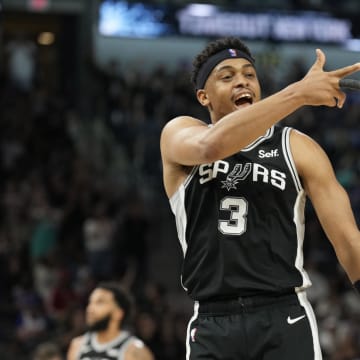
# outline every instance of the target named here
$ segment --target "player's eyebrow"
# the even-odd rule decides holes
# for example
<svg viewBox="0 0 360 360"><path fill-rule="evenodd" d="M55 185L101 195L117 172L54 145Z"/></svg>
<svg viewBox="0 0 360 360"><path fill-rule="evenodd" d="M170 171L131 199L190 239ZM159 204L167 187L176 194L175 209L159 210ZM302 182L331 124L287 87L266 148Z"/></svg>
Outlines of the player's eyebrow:
<svg viewBox="0 0 360 360"><path fill-rule="evenodd" d="M235 67L231 65L222 65L224 66L220 66L220 67L215 69L215 72L219 72L225 70L230 70L235 69ZM241 66L242 69L247 68L254 68L253 64L247 63Z"/></svg>

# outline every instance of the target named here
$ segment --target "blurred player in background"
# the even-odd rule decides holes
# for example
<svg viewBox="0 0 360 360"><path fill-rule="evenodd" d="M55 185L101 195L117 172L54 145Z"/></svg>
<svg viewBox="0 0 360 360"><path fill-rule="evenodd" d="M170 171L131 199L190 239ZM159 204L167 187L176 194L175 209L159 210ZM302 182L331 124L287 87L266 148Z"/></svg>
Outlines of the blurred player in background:
<svg viewBox="0 0 360 360"><path fill-rule="evenodd" d="M88 327L88 332L81 336L73 339L70 345L67 356L67 360L93 359L112 360L154 360L152 353L141 340L134 336L128 331L123 328L129 319L131 311L131 301L129 296L125 290L114 283L109 282L105 282L98 285L93 291L90 296L86 312L86 320Z"/></svg>

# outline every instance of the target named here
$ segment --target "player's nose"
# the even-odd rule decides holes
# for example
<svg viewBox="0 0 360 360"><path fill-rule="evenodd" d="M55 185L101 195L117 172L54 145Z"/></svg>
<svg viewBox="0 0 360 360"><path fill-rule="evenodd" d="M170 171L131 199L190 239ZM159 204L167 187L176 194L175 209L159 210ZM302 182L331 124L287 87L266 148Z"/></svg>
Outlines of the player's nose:
<svg viewBox="0 0 360 360"><path fill-rule="evenodd" d="M247 77L240 73L235 75L234 84L235 87L244 87L248 85L249 83Z"/></svg>

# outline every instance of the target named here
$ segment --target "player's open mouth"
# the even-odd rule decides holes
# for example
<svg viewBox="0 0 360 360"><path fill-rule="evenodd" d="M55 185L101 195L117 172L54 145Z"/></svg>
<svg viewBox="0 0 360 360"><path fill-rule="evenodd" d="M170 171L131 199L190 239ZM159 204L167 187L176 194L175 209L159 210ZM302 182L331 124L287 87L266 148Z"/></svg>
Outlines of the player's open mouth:
<svg viewBox="0 0 360 360"><path fill-rule="evenodd" d="M237 108L239 108L245 106L251 105L253 102L253 98L251 94L249 93L242 93L236 97L234 102Z"/></svg>

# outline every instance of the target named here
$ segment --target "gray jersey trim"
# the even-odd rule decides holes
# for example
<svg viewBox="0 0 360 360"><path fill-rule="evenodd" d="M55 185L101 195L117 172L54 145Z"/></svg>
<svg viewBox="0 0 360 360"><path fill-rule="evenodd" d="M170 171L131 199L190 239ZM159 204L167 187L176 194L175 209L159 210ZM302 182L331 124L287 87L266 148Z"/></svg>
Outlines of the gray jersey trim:
<svg viewBox="0 0 360 360"><path fill-rule="evenodd" d="M109 342L102 344L97 341L96 337L96 333L91 333L90 338L91 345L94 349L94 350L99 352L104 351L110 349L115 345L116 345L130 335L128 331L121 331L119 335L113 340Z"/></svg>
<svg viewBox="0 0 360 360"><path fill-rule="evenodd" d="M296 292L302 290L311 286L311 282L309 277L303 266L304 262L303 251L303 246L305 230L305 219L304 214L306 198L305 190L303 188L298 174L294 160L292 155L290 143L290 135L292 128L288 127L284 127L282 134L282 148L285 160L292 177L295 187L298 192L298 196L294 205L294 215L293 220L295 224L297 237L297 252L295 260L295 266L298 270L302 276L303 282L301 287L296 288Z"/></svg>
<svg viewBox="0 0 360 360"><path fill-rule="evenodd" d="M305 230L305 222L304 213L306 197L304 189L298 195L295 202L294 207L294 215L293 220L295 224L296 229L297 245L297 251L295 261L295 266L301 274L303 281L302 286L296 288L295 290L298 291L302 290L311 286L311 281L308 275L303 266L304 262L303 250L303 246Z"/></svg>
<svg viewBox="0 0 360 360"><path fill-rule="evenodd" d="M172 211L175 216L177 232L179 241L183 252L184 258L187 250L186 233L187 221L187 217L185 207L185 190L188 185L191 181L195 175L199 167L200 166L194 166L190 173L185 180L176 191L169 200Z"/></svg>
<svg viewBox="0 0 360 360"><path fill-rule="evenodd" d="M170 200L170 204L172 211L175 216L176 223L176 227L179 241L182 249L183 254L184 258L187 250L186 233L187 221L187 217L185 207L185 187L183 183Z"/></svg>
<svg viewBox="0 0 360 360"><path fill-rule="evenodd" d="M186 360L190 360L190 355L191 349L190 345L191 337L190 330L191 332L191 325L198 317L199 303L200 302L196 301L194 303L194 311L193 315L190 320L187 327L186 344Z"/></svg>
<svg viewBox="0 0 360 360"><path fill-rule="evenodd" d="M242 149L241 152L245 152L253 150L256 147L264 141L272 137L274 133L274 126L273 126L267 130L265 134L254 141Z"/></svg>
<svg viewBox="0 0 360 360"><path fill-rule="evenodd" d="M102 344L97 341L96 337L96 333L91 333L89 332L84 334L81 346L78 354L76 359L80 359L81 355L85 352L93 350L97 352L114 352L113 354L109 354L109 356L113 356L120 360L124 360L125 354L130 344L138 342L142 344L144 343L135 336L131 335L128 331L121 331L121 333L113 340L109 342ZM121 344L120 348L112 348L122 342L124 339L125 341Z"/></svg>
<svg viewBox="0 0 360 360"><path fill-rule="evenodd" d="M130 336L123 344L120 349L118 360L124 360L125 356L125 354L127 350L131 343L137 342L141 342L143 345L143 342L141 340L134 336Z"/></svg>
<svg viewBox="0 0 360 360"><path fill-rule="evenodd" d="M287 163L288 167L293 179L296 188L298 192L302 191L303 189L293 158L291 150L290 141L290 134L292 129L288 127L287 127L283 129L282 138L282 148L286 163Z"/></svg>
<svg viewBox="0 0 360 360"><path fill-rule="evenodd" d="M319 335L317 324L313 309L310 303L307 298L306 292L305 291L301 291L297 293L297 294L300 304L304 307L310 326L312 334L313 342L314 356L314 360L322 360L322 356L320 344Z"/></svg>

